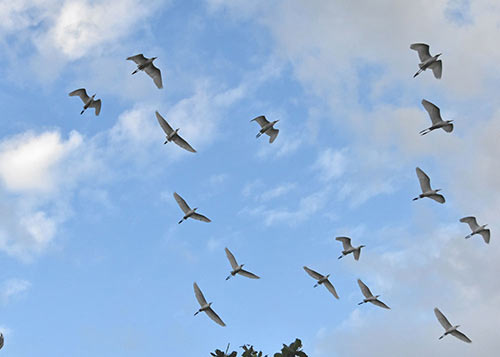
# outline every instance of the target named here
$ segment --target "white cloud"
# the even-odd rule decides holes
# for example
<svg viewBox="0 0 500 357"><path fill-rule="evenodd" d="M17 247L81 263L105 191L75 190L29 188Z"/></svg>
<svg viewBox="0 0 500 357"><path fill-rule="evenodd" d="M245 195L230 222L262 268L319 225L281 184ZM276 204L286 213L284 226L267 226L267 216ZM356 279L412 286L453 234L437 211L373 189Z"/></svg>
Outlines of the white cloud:
<svg viewBox="0 0 500 357"><path fill-rule="evenodd" d="M329 148L322 151L319 155L316 161L313 165L313 168L320 171L320 179L323 181L328 181L341 176L345 172L347 163L346 162L347 159L345 154L346 150L336 150Z"/></svg>
<svg viewBox="0 0 500 357"><path fill-rule="evenodd" d="M31 283L29 281L20 279L8 279L3 283L1 289L0 287L0 292L2 299L4 303L8 303L12 299L24 293L31 287Z"/></svg>

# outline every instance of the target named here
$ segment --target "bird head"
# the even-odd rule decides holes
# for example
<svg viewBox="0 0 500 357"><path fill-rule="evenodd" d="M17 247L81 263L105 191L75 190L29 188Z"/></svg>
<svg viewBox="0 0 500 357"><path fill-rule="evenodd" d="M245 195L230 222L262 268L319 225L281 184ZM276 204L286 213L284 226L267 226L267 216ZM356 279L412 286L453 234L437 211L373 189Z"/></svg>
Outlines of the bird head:
<svg viewBox="0 0 500 357"><path fill-rule="evenodd" d="M241 264L240 267L241 268L246 264Z"/></svg>
<svg viewBox="0 0 500 357"><path fill-rule="evenodd" d="M438 192L442 190L443 189L436 189L435 192Z"/></svg>
<svg viewBox="0 0 500 357"><path fill-rule="evenodd" d="M212 304L212 302L209 302L208 305L210 308Z"/></svg>
<svg viewBox="0 0 500 357"><path fill-rule="evenodd" d="M193 211L195 211L199 208L193 208Z"/></svg>
<svg viewBox="0 0 500 357"><path fill-rule="evenodd" d="M97 95L95 94L93 94L92 97L92 99Z"/></svg>
<svg viewBox="0 0 500 357"><path fill-rule="evenodd" d="M275 124L281 120L276 120L272 122L274 123L272 124Z"/></svg>
<svg viewBox="0 0 500 357"><path fill-rule="evenodd" d="M435 56L437 58L443 54L441 53L440 53Z"/></svg>
<svg viewBox="0 0 500 357"><path fill-rule="evenodd" d="M359 248L367 247L365 245L360 245Z"/></svg>
<svg viewBox="0 0 500 357"><path fill-rule="evenodd" d="M381 297L380 296L380 295L376 295L375 298Z"/></svg>
<svg viewBox="0 0 500 357"><path fill-rule="evenodd" d="M153 60L157 59L157 57L153 57L152 56L151 61L155 61Z"/></svg>
<svg viewBox="0 0 500 357"><path fill-rule="evenodd" d="M176 134L180 129L181 128L177 128L175 131Z"/></svg>
<svg viewBox="0 0 500 357"><path fill-rule="evenodd" d="M326 277L329 278L330 274L327 274Z"/></svg>

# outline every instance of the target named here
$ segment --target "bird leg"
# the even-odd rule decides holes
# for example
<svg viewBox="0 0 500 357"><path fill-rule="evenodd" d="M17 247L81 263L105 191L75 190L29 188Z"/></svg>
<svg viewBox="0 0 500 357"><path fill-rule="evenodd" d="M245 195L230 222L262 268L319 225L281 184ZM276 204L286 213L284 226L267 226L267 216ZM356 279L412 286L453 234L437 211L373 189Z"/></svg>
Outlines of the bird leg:
<svg viewBox="0 0 500 357"><path fill-rule="evenodd" d="M194 315L195 316L201 311L197 311Z"/></svg>
<svg viewBox="0 0 500 357"><path fill-rule="evenodd" d="M315 288L319 285L317 284L315 284L314 287Z"/></svg>
<svg viewBox="0 0 500 357"><path fill-rule="evenodd" d="M342 255L337 258L339 259L343 258L343 256L345 255Z"/></svg>
<svg viewBox="0 0 500 357"><path fill-rule="evenodd" d="M361 305L365 303L365 301L361 301L363 302L358 303L358 305Z"/></svg>
<svg viewBox="0 0 500 357"><path fill-rule="evenodd" d="M182 219L177 223L180 224L184 221L184 218Z"/></svg>
<svg viewBox="0 0 500 357"><path fill-rule="evenodd" d="M137 69L133 71L132 74L132 75L138 72L138 69Z"/></svg>
<svg viewBox="0 0 500 357"><path fill-rule="evenodd" d="M468 239L472 237L472 234L470 234L466 236L465 239Z"/></svg>
<svg viewBox="0 0 500 357"><path fill-rule="evenodd" d="M259 132L256 136L256 138L258 138L263 134Z"/></svg>
<svg viewBox="0 0 500 357"><path fill-rule="evenodd" d="M83 109L80 114L81 116L85 111L85 109Z"/></svg>
<svg viewBox="0 0 500 357"><path fill-rule="evenodd" d="M167 140L163 143L166 144L168 143L168 140Z"/></svg>
<svg viewBox="0 0 500 357"><path fill-rule="evenodd" d="M422 72L422 69L421 69L416 73L414 74L413 78L414 78Z"/></svg>
<svg viewBox="0 0 500 357"><path fill-rule="evenodd" d="M413 201L420 199L420 197L415 197L417 198L413 198Z"/></svg>
<svg viewBox="0 0 500 357"><path fill-rule="evenodd" d="M422 136L425 135L431 131L431 130L432 129L429 128L425 129L419 132Z"/></svg>
<svg viewBox="0 0 500 357"><path fill-rule="evenodd" d="M228 280L232 277L231 276L230 274L225 280L227 281Z"/></svg>
<svg viewBox="0 0 500 357"><path fill-rule="evenodd" d="M444 333L443 335L439 337L439 341L440 340L444 337L445 337Z"/></svg>

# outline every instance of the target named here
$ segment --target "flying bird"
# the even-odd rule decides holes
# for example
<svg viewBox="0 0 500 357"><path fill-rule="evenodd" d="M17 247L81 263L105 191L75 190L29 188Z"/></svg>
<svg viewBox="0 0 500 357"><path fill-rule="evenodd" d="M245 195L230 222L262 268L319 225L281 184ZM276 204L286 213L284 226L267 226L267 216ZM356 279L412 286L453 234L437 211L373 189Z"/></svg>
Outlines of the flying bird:
<svg viewBox="0 0 500 357"><path fill-rule="evenodd" d="M228 280L232 277L230 276L234 276L237 274L253 279L261 279L258 276L250 272L243 269L241 268L245 265L244 264L238 265L238 264L234 256L229 250L228 248L225 248L225 252L233 270L231 271L229 276L225 279Z"/></svg>
<svg viewBox="0 0 500 357"><path fill-rule="evenodd" d="M490 240L490 230L485 228L487 224L480 226L478 224L476 218L472 216L468 216L460 219L460 222L465 223L467 223L472 231L472 233L466 236L465 239L467 239L471 237L476 234L480 234L485 242L485 243L489 244Z"/></svg>
<svg viewBox="0 0 500 357"><path fill-rule="evenodd" d="M414 78L418 75L423 71L424 71L428 68L432 69L435 78L440 79L442 74L442 61L437 58L442 55L440 53L434 56L431 56L429 50L429 45L421 43L415 43L410 46L410 49L417 51L421 62L419 65L419 69L417 73L413 76Z"/></svg>
<svg viewBox="0 0 500 357"><path fill-rule="evenodd" d="M79 96L82 101L84 105L83 109L80 114L82 115L85 111L87 108L91 107L95 109L95 115L98 116L100 112L101 108L101 101L100 99L96 100L94 99L96 95L97 94L95 94L90 97L88 96L86 91L84 88L80 88L69 93L69 96Z"/></svg>
<svg viewBox="0 0 500 357"><path fill-rule="evenodd" d="M361 248L365 247L365 245L361 245L357 247L353 247L351 244L351 239L347 237L336 237L336 240L342 242L343 248L342 255L337 258L340 259L344 256L348 254L353 253L354 258L355 260L359 260Z"/></svg>
<svg viewBox="0 0 500 357"><path fill-rule="evenodd" d="M379 295L374 296L371 292L369 288L359 279L357 281L362 293L365 297L365 299L361 302L357 304L360 305L369 302L375 305L386 309L391 309L388 306L379 300L378 299Z"/></svg>
<svg viewBox="0 0 500 357"><path fill-rule="evenodd" d="M328 278L329 278L330 274L324 276L321 274L303 265L303 269L313 278L317 280L317 283L313 286L316 287L319 285L324 284L324 285L328 290L335 298L339 299L339 297L334 287L331 283Z"/></svg>
<svg viewBox="0 0 500 357"><path fill-rule="evenodd" d="M445 131L449 133L453 131L453 123L452 125L453 120L448 120L444 121L441 117L440 113L440 109L435 105L427 100L423 99L422 104L428 113L432 122L432 126L428 128L421 131L420 132L421 135L424 135L436 129L440 129L441 128Z"/></svg>
<svg viewBox="0 0 500 357"><path fill-rule="evenodd" d="M166 141L163 143L166 144L171 141L172 141L182 148L188 151L195 153L197 151L179 135L178 134L179 128L174 131L172 128L160 114L156 110L155 114L159 123L166 135Z"/></svg>
<svg viewBox="0 0 500 357"><path fill-rule="evenodd" d="M153 61L158 57L146 58L143 54L139 54L134 56L128 57L127 60L133 60L137 65L137 69L132 72L132 75L136 73L141 70L146 72L153 80L158 89L162 89L162 82L161 73L158 68L154 66Z"/></svg>
<svg viewBox="0 0 500 357"><path fill-rule="evenodd" d="M257 121L257 123L261 126L261 130L259 132L256 136L256 138L259 138L262 134L266 134L270 136L269 143L273 143L277 136L280 130L273 128L273 125L277 123L280 120L276 120L272 122L270 122L264 117L266 116L259 116L255 118L250 121Z"/></svg>
<svg viewBox="0 0 500 357"><path fill-rule="evenodd" d="M445 199L443 195L436 193L442 190L440 189L432 189L430 183L430 179L418 166L416 170L422 192L419 196L413 199L414 201L423 198L427 197L432 199L442 204L445 203Z"/></svg>
<svg viewBox="0 0 500 357"><path fill-rule="evenodd" d="M221 319L214 311L211 307L212 303L213 302L207 303L207 302L196 282L194 282L193 285L194 290L196 298L201 307L194 315L195 317L198 313L203 312L205 312L210 318L218 324L222 326L225 326L225 324Z"/></svg>
<svg viewBox="0 0 500 357"><path fill-rule="evenodd" d="M452 326L445 316L442 313L438 308L434 308L434 312L438 320L442 326L445 330L445 333L441 336L438 338L441 339L447 335L450 334L461 340L465 342L470 343L472 342L466 335L461 332L457 330L460 325Z"/></svg>
<svg viewBox="0 0 500 357"><path fill-rule="evenodd" d="M202 215L195 212L198 208L193 208L192 210L182 197L175 192L173 193L174 197L178 204L184 213L184 217L178 222L179 224L188 219L189 218L191 218L208 223L212 221L208 218Z"/></svg>

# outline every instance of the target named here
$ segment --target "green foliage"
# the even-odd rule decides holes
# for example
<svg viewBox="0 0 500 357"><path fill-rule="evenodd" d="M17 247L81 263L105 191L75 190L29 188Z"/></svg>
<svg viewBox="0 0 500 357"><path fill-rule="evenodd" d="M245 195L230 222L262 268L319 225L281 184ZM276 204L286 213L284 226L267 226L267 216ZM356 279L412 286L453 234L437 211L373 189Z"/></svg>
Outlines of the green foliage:
<svg viewBox="0 0 500 357"><path fill-rule="evenodd" d="M283 344L283 347L280 352L274 354L274 357L309 357L302 350L302 343L300 339L296 339L294 342L287 346L288 345ZM263 352L254 350L254 347L250 345L239 346L244 350L240 357L267 357L267 355L263 355ZM228 355L227 353L229 345L225 352L217 349L209 354L214 357L237 357L237 353L238 352L234 351Z"/></svg>
<svg viewBox="0 0 500 357"><path fill-rule="evenodd" d="M300 339L296 339L295 341L288 346L284 344L282 349L280 353L276 353L275 352L274 357L308 357L302 350L301 352L302 344L302 343Z"/></svg>

